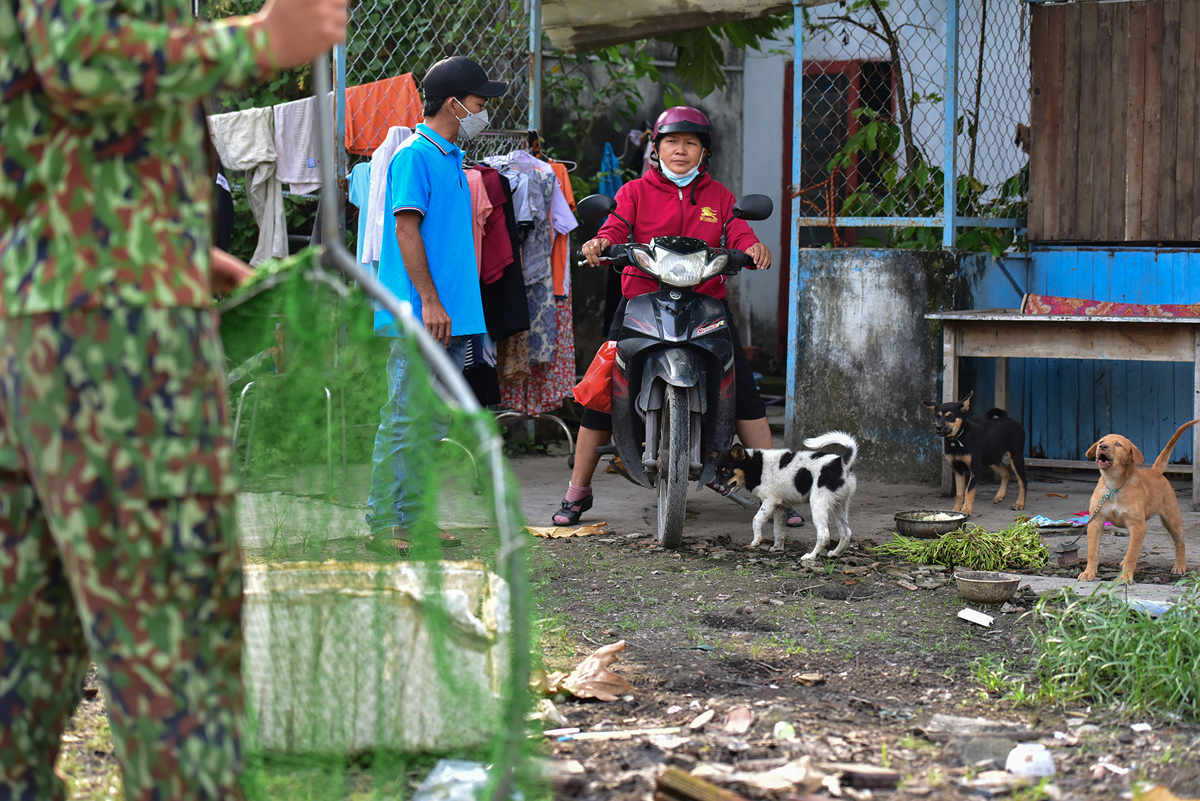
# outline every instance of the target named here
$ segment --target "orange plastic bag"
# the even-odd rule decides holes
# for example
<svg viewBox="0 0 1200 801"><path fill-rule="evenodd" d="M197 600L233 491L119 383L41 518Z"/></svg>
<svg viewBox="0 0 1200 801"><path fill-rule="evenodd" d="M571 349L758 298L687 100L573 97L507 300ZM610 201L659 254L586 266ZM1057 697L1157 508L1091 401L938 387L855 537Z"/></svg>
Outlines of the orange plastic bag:
<svg viewBox="0 0 1200 801"><path fill-rule="evenodd" d="M601 346L581 381L574 387L573 394L575 400L587 408L604 413L611 413L611 381L613 364L617 345L614 341L606 341Z"/></svg>

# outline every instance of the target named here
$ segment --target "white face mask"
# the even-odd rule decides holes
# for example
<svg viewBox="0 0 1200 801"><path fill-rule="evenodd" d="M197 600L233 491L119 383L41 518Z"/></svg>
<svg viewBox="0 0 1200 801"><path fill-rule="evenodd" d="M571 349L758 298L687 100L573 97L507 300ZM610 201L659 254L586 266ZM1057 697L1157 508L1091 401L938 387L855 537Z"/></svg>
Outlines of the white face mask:
<svg viewBox="0 0 1200 801"><path fill-rule="evenodd" d="M666 178L674 183L681 188L689 184L697 175L699 171L699 163L689 171L685 173L676 173L664 164L660 164L662 173Z"/></svg>
<svg viewBox="0 0 1200 801"><path fill-rule="evenodd" d="M467 112L467 115L459 120L460 125L457 138L463 141L468 141L476 136L485 129L489 122L489 116L486 108L478 112L472 113L460 102L456 100L454 101Z"/></svg>

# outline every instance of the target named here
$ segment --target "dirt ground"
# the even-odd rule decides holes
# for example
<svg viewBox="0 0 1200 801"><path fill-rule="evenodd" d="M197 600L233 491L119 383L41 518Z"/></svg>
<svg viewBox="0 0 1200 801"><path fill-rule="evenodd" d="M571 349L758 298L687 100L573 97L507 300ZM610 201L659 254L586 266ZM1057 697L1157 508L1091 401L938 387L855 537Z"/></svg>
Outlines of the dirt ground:
<svg viewBox="0 0 1200 801"><path fill-rule="evenodd" d="M614 703L565 701L557 706L569 725L585 732L680 726L681 733L616 740L553 741L550 752L585 767L561 793L587 799L650 799L661 766L719 765L757 773L807 755L817 762L856 762L899 771L899 790L842 788L849 797L958 798L1014 791L1019 798L1127 798L1136 782L1157 782L1183 798L1200 798L1200 727L1154 720L1148 732L1130 727L1141 720L1110 709L1033 707L1016 701L1035 690L1029 679L997 680L988 676L1022 677L1032 666L1030 619L1021 617L1037 598L1026 589L998 612L992 628L982 629L955 616L966 606L946 573L871 556L870 546L892 536L894 513L914 509L948 509L953 505L934 487L860 482L851 517L854 539L848 553L811 571L799 559L814 543L812 523L789 532L786 552L749 551L751 513L707 490L690 492L684 548L667 553L653 545L654 495L616 475L600 472L594 484L596 503L581 523L607 522L606 534L585 538L538 540L531 570L540 593L540 631L550 668L569 668L602 645L623 640L627 646L612 669L631 683L635 691ZM1039 741L1050 747L1058 772L1046 787L973 788L989 766L1002 768L1008 749L1021 740ZM515 459L526 514L534 525L548 525L566 486L567 468L562 457ZM1034 473L1025 513L1061 518L1085 509L1096 477L1083 472ZM1151 526L1136 581L1169 585L1172 548L1164 530ZM936 714L985 718L1001 725L1000 737L968 733L951 738L930 729ZM1019 514L990 501L996 484L982 491L973 522L999 530ZM1114 579L1129 538L1111 532L1103 542L1100 578ZM1191 553L1200 553L1199 514L1190 512L1190 485L1177 482ZM749 707L754 722L745 734L728 733L722 725L736 707ZM1038 575L1075 579L1081 567L1036 570ZM795 728L794 742L772 735L781 720ZM715 713L709 725L695 732L688 725L708 709ZM1048 545L1075 540L1073 535L1047 537ZM747 798L764 794L735 783Z"/></svg>
<svg viewBox="0 0 1200 801"><path fill-rule="evenodd" d="M834 785L844 798L949 799L1010 794L1018 800L1128 798L1136 782L1157 782L1183 799L1200 798L1200 725L1137 718L1113 709L1033 706L1019 702L1033 693L1030 619L1022 617L1036 597L1024 590L1004 609L986 608L997 619L988 629L957 618L964 605L947 573L872 556L870 546L891 537L897 511L952 507L936 487L861 481L850 515L855 537L847 554L809 569L799 559L813 544L813 524L789 531L786 552L749 551L751 512L708 490L690 492L684 547L669 553L654 545L655 495L602 468L593 484L597 501L582 523L607 523L605 533L585 538L534 540L529 569L538 601L535 621L547 669L570 669L603 644L626 643L614 668L634 690L614 702L558 700L559 725L595 732L680 727L680 732L615 739L545 740L543 751L563 765L578 763L583 772L562 778L559 797L649 801L663 766L761 773L809 756L812 766L845 761L897 771L899 788ZM60 767L73 779L73 798L106 798L119 783L102 703L93 691L82 705L65 739ZM564 453L512 459L529 524L549 525L570 475ZM1095 477L1083 472L1033 473L1025 514L1063 518L1086 508ZM982 786L1016 741L1037 740L1050 746L1058 772L1041 787ZM248 560L267 560L278 496L246 495L238 503ZM1156 520L1146 539L1136 580L1147 588L1166 589L1171 583L1172 543ZM991 502L994 484L981 491L974 522L994 530L1006 527L1019 513ZM1200 550L1200 513L1190 512L1190 485L1177 482L1193 570ZM489 546L469 521L479 510L463 510L456 527L465 544L454 557L484 556ZM1101 580L1115 578L1129 538L1107 533L1101 552ZM949 735L939 730L938 714L989 719L989 730ZM746 798L831 798L829 786L771 795L737 783L730 786ZM337 513L340 527L356 526L362 509L343 505L328 508ZM370 559L352 537L331 554L337 558ZM744 733L725 731L726 720L749 710L752 722ZM1080 567L1049 567L1035 573L1072 580ZM1047 535L1049 545L1074 541L1078 533ZM775 736L778 723L791 724L795 738ZM711 709L713 719L701 729L688 726Z"/></svg>

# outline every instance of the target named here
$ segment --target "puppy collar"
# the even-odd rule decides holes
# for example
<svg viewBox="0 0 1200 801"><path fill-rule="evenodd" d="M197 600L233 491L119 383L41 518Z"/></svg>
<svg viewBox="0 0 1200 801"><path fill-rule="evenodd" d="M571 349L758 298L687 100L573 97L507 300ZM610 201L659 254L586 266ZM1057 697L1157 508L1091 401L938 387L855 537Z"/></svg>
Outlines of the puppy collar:
<svg viewBox="0 0 1200 801"><path fill-rule="evenodd" d="M1087 522L1089 523L1098 515L1104 504L1113 498L1119 491L1122 487L1118 486L1103 495L1095 510L1093 510Z"/></svg>

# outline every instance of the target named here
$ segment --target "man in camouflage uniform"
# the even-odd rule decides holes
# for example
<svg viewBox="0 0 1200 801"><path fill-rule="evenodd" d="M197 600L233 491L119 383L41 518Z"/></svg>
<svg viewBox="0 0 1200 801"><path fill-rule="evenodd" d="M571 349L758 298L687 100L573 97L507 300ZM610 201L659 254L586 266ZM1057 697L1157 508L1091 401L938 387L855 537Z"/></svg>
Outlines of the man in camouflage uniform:
<svg viewBox="0 0 1200 801"><path fill-rule="evenodd" d="M241 568L233 518L234 481L221 348L209 286L229 257L210 253L211 161L200 99L220 87L239 87L310 59L343 37L346 0L276 0L257 15L209 24L189 20L189 0L0 0L0 672L0 800L63 799L65 790L53 771L62 732L78 701L90 654L99 668L128 799L239 798L240 732L244 711L241 666Z"/></svg>

